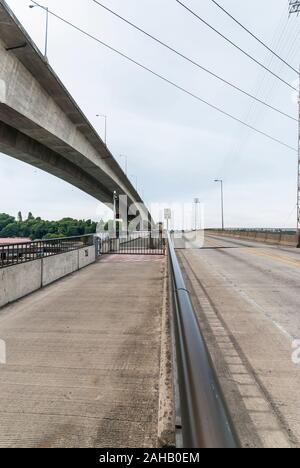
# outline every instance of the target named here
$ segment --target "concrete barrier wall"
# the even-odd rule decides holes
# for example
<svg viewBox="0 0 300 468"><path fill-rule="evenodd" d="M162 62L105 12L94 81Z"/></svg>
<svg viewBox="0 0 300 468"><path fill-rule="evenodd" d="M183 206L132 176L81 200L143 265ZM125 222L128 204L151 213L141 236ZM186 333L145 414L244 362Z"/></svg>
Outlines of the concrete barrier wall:
<svg viewBox="0 0 300 468"><path fill-rule="evenodd" d="M248 240L260 242L275 245L282 245L294 247L298 247L298 237L296 234L274 233L266 231L236 231L224 230L226 231L218 230L207 230L206 233L208 234L226 237L231 237L243 240Z"/></svg>
<svg viewBox="0 0 300 468"><path fill-rule="evenodd" d="M85 248L78 251L79 257L79 269L83 268L95 262L96 260L96 253L95 246L92 246Z"/></svg>
<svg viewBox="0 0 300 468"><path fill-rule="evenodd" d="M36 261L28 263L17 265L0 270L0 307L27 295L41 287L42 269L42 260L36 260Z"/></svg>
<svg viewBox="0 0 300 468"><path fill-rule="evenodd" d="M46 258L43 259L42 286L46 286L63 277L69 274L74 272L79 269L79 259L78 251L74 251L63 254Z"/></svg>
<svg viewBox="0 0 300 468"><path fill-rule="evenodd" d="M34 261L5 268L0 270L0 308L31 293L60 279L95 262L96 259L95 246L91 246L79 250L58 255Z"/></svg>

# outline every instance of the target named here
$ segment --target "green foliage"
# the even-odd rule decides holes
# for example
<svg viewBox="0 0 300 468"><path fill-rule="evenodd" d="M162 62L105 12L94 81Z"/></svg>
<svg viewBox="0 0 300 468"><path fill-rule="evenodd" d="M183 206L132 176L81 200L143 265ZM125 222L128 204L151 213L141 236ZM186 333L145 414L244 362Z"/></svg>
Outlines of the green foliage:
<svg viewBox="0 0 300 468"><path fill-rule="evenodd" d="M96 232L97 223L93 222L90 220L77 220L70 218L65 218L59 221L46 221L41 219L40 217L36 218L30 212L27 220L22 220L21 212L16 219L8 214L0 213L0 238L9 237L22 237L31 238L32 240L57 238L64 237L78 236L86 234L92 234Z"/></svg>
<svg viewBox="0 0 300 468"><path fill-rule="evenodd" d="M0 232L8 225L15 222L15 218L6 214L1 214L0 212Z"/></svg>

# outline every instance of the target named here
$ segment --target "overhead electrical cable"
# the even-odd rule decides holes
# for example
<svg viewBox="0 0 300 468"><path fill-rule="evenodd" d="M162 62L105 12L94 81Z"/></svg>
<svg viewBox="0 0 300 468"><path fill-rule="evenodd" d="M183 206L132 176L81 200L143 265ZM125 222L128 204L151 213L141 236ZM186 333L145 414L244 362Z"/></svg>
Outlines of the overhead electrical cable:
<svg viewBox="0 0 300 468"><path fill-rule="evenodd" d="M282 10L282 14L272 38L271 47L279 53L281 54L285 51L284 55L287 61L290 55L290 51L286 52L288 43L290 39L294 34L288 29L289 19L286 14L286 6ZM238 157L241 157L249 144L250 136L253 132L246 128L243 129L246 131L238 132L237 137L237 141L228 151L227 157L224 164L224 171L228 170L233 163L236 163ZM265 70L261 69L261 72L254 89L253 92L259 98L266 100L271 96L275 87L279 86L280 82L277 80ZM251 101L249 106L242 119L248 123L257 127L261 117L263 108L256 105L255 101ZM285 65L281 62L275 60L277 59L269 52L267 50L264 63L269 69L275 61L275 67L278 68L277 72L280 72ZM232 164L228 164L228 160L232 162Z"/></svg>
<svg viewBox="0 0 300 468"><path fill-rule="evenodd" d="M191 14L208 27L216 33L221 37L227 42L237 49L253 61L258 65L263 68L270 73L284 84L290 88L296 91L297 91L297 88L292 85L268 68L261 62L236 44L226 36L211 25L201 17L197 13L192 10L186 5L179 0L174 0L179 4Z"/></svg>
<svg viewBox="0 0 300 468"><path fill-rule="evenodd" d="M271 53L278 59L297 74L299 74L299 71L297 70L284 59L281 57L265 43L257 36L253 33L239 21L223 7L215 0L210 0L220 9L228 16L237 24L242 28Z"/></svg>
<svg viewBox="0 0 300 468"><path fill-rule="evenodd" d="M284 116L298 123L298 119L292 116L257 97L246 91L210 70L206 68L199 63L180 52L144 30L130 21L96 0L91 0L96 4L113 15L156 42L182 58L197 67L229 86L272 110L279 113Z"/></svg>
<svg viewBox="0 0 300 468"><path fill-rule="evenodd" d="M233 120L251 129L257 133L264 136L269 139L293 151L297 152L297 149L282 141L272 136L265 132L254 127L249 125L245 122L221 108L209 102L178 84L174 82L163 76L120 51L111 46L103 41L77 26L73 23L60 16L51 10L49 8L48 13L59 20L68 25L75 30L95 41L118 55L134 64L140 68L146 71L172 86L177 89L199 101L211 108ZM45 10L47 8L35 1L31 0L34 4Z"/></svg>

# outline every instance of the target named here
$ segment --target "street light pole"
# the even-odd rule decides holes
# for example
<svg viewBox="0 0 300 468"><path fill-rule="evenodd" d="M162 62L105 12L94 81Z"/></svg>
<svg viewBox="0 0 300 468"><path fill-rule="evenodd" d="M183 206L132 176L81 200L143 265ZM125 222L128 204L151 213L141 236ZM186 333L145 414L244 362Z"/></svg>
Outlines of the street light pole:
<svg viewBox="0 0 300 468"><path fill-rule="evenodd" d="M41 5L29 5L29 8L33 9L33 8L37 7L42 9L45 11L46 15L46 24L45 41L45 48L44 55L47 60L48 46L48 38L49 20L49 8Z"/></svg>
<svg viewBox="0 0 300 468"><path fill-rule="evenodd" d="M214 181L217 183L220 183L221 191L221 207L222 225L222 229L223 231L225 226L224 223L224 194L223 185L223 181L222 179L218 179Z"/></svg>
<svg viewBox="0 0 300 468"><path fill-rule="evenodd" d="M45 46L45 56L47 59L48 47L48 34L49 18L49 9L50 8L46 7L46 29Z"/></svg>
<svg viewBox="0 0 300 468"><path fill-rule="evenodd" d="M199 198L195 198L194 200L195 206L195 231L197 231L197 223L198 225L197 220L197 208L200 203L200 199Z"/></svg>
<svg viewBox="0 0 300 468"><path fill-rule="evenodd" d="M105 135L104 139L105 143L105 146L107 146L107 115L101 114L97 114L96 117L101 118L105 119L104 120L105 126Z"/></svg>

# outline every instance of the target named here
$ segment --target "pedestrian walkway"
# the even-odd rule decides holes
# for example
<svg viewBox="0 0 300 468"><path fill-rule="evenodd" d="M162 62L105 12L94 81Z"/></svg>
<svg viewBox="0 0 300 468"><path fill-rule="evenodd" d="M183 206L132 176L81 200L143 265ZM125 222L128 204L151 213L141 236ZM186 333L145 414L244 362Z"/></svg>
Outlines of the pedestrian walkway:
<svg viewBox="0 0 300 468"><path fill-rule="evenodd" d="M87 268L0 310L0 339L5 340L7 349L7 364L0 364L0 447L152 447L157 445L157 439L161 330L161 313L163 301L163 279L165 275L165 257L155 256L116 256L104 256L100 261Z"/></svg>

